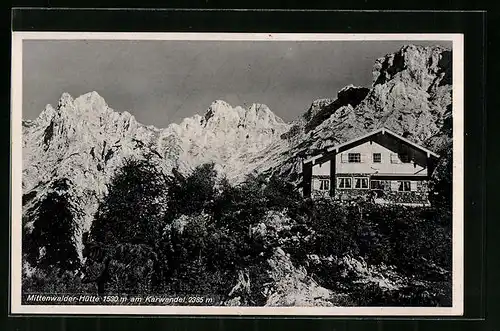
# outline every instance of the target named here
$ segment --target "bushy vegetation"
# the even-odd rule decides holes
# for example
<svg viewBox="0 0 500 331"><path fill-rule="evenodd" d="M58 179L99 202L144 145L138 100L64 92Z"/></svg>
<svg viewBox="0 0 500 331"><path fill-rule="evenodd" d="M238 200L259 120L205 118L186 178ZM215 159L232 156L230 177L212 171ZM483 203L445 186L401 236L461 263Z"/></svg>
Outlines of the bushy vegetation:
<svg viewBox="0 0 500 331"><path fill-rule="evenodd" d="M165 176L146 160L129 160L114 176L96 214L90 233L84 235L84 265L79 269L86 277L64 287L64 291L96 291L100 293L144 294L149 293L202 294L218 295L223 302L243 279L251 281L252 287L239 289L240 304L263 305L268 297L261 290L270 280L267 263L278 247L288 254L294 266L306 268L308 274L321 285L337 293L346 293L352 305L450 305L446 284L450 284L451 256L451 215L442 208L416 208L397 206L381 206L368 203L341 203L326 199L304 200L291 184L275 176L250 176L240 185L231 185L226 178L218 178L213 164L203 164L186 176L174 170L170 176ZM346 257L359 259L371 266L391 266L391 270L405 280L404 285L388 290L369 282L360 282L361 275L341 259ZM47 283L61 284L68 274L62 274L58 281L51 275L38 272L24 284L24 291L47 288ZM318 256L318 263L310 263L311 255Z"/></svg>
<svg viewBox="0 0 500 331"><path fill-rule="evenodd" d="M80 277L78 277L77 273L57 268L50 270L46 270L39 268L35 268L33 273L23 279L22 284L22 291L25 293L41 294L42 293L58 294L83 293L91 293L94 291L94 287L90 284L86 284L82 283Z"/></svg>
<svg viewBox="0 0 500 331"><path fill-rule="evenodd" d="M366 203L341 204L327 200L321 200L313 205L313 215L310 220L309 227L317 233L315 245L310 250L319 255L349 256L360 256L370 264L380 264L393 265L399 268L400 272L412 276L418 273L422 276L431 272L430 265L437 265L449 270L451 269L451 236L451 219L444 219L447 215L434 208L418 208L402 206L388 206Z"/></svg>
<svg viewBox="0 0 500 331"><path fill-rule="evenodd" d="M46 196L41 199L30 211L34 216L31 225L25 226L22 240L23 244L23 254L25 259L29 264L45 271L57 269L61 270L61 274L65 270L72 271L77 270L80 266L79 260L76 248L74 244L74 235L78 228L74 220L81 215L81 211L68 199L67 194L70 189L72 184L69 180L62 179L53 183L48 189Z"/></svg>
<svg viewBox="0 0 500 331"><path fill-rule="evenodd" d="M355 257L373 266L393 266L395 272L406 280L408 284L396 290L385 290L373 284L364 284L356 282L359 277L344 265L339 263L325 263L315 266L312 270L321 284L328 288L341 288L350 294L352 299L359 305L451 305L450 288L451 284L452 251L451 220L449 213L440 209L432 208L417 208L401 206L384 206L367 203L342 204L328 200L321 200L313 204L309 227L315 234L315 241L307 245L302 245L297 253L303 260L306 253L322 256L332 256L339 257L346 256Z"/></svg>
<svg viewBox="0 0 500 331"><path fill-rule="evenodd" d="M164 200L166 179L155 167L145 160L128 160L116 173L108 188L108 193L100 204L91 227L90 236L92 240L107 245L114 245L118 243L144 244L154 246L160 234L162 223L162 212Z"/></svg>

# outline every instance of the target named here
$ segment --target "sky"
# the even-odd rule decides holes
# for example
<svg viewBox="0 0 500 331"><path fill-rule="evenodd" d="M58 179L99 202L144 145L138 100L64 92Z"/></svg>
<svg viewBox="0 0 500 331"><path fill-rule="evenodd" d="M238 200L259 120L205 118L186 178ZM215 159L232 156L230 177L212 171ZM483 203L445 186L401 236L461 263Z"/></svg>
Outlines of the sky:
<svg viewBox="0 0 500 331"><path fill-rule="evenodd" d="M224 100L233 106L257 103L265 104L276 114L286 121L292 121L306 111L314 100L322 98L335 98L339 90L345 86L350 85L370 87L372 83L372 68L376 59L399 50L402 46L410 43L424 46L439 45L451 48L451 42L439 41L300 41L118 41L78 40L24 40L23 45L23 119L35 119L47 104L56 105L63 92L69 93L74 97L96 90L114 110L131 112L139 122L161 128L196 114L202 115L214 100Z"/></svg>

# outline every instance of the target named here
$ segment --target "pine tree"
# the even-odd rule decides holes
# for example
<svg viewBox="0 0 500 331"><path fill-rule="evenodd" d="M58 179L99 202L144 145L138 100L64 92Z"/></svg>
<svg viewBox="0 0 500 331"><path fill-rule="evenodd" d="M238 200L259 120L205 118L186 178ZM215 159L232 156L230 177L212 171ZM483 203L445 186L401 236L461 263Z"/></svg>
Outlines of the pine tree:
<svg viewBox="0 0 500 331"><path fill-rule="evenodd" d="M450 148L439 162L433 174L429 185L430 190L429 199L432 205L440 209L444 212L451 213L452 205L452 198L453 188L452 184L453 180L453 158L452 149Z"/></svg>
<svg viewBox="0 0 500 331"><path fill-rule="evenodd" d="M108 193L100 204L90 231L91 239L99 243L112 245L125 242L130 243L147 244L154 247L159 237L162 226L162 215L165 192L165 184L163 175L151 164L146 160L126 160L122 168L118 170L108 187Z"/></svg>
<svg viewBox="0 0 500 331"><path fill-rule="evenodd" d="M85 266L89 275L89 282L95 282L98 286L98 291L101 295L107 291L118 292L123 291L127 293L138 292L143 293L148 292L157 279L161 279L161 273L155 252L160 248L162 231L164 227L165 185L165 177L147 157L145 160L128 159L116 173L108 187L108 192L98 207L89 235L85 237L85 245L84 254L87 258ZM93 247L97 247L98 254L90 254Z"/></svg>
<svg viewBox="0 0 500 331"><path fill-rule="evenodd" d="M26 257L30 264L46 270L56 267L62 270L74 271L79 267L79 260L74 241L74 236L78 228L74 220L82 214L69 200L68 195L71 183L68 179L60 179L52 184L45 198L35 205L33 227L31 233L26 233L23 239Z"/></svg>
<svg viewBox="0 0 500 331"><path fill-rule="evenodd" d="M189 215L195 213L205 212L212 208L214 198L216 194L216 173L213 162L196 167L189 176L184 176L175 169L174 170L168 181L168 217L170 221L181 215Z"/></svg>

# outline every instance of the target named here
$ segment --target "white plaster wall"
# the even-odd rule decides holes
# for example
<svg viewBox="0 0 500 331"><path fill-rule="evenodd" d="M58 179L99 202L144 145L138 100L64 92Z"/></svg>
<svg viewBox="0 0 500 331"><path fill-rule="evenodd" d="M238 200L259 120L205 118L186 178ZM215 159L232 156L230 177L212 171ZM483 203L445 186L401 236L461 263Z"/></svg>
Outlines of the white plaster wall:
<svg viewBox="0 0 500 331"><path fill-rule="evenodd" d="M313 176L316 175L330 175L330 165L331 161L328 161L322 164L315 164L313 167L312 172Z"/></svg>
<svg viewBox="0 0 500 331"><path fill-rule="evenodd" d="M336 155L336 174L349 173L375 173L414 174L427 175L427 169L419 165L414 165L414 163L391 163L391 154L395 153L376 142L366 142ZM348 153L361 153L361 163L348 163ZM373 163L373 153L381 153L381 163ZM341 163L341 154L345 154L345 163ZM324 164L321 168L325 168Z"/></svg>

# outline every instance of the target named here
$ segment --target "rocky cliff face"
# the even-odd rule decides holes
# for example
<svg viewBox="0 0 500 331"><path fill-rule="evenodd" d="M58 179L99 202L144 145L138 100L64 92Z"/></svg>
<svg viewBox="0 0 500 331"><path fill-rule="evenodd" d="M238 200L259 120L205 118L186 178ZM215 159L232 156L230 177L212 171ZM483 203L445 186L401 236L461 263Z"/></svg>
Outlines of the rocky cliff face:
<svg viewBox="0 0 500 331"><path fill-rule="evenodd" d="M372 86L368 88L349 86L339 91L336 98L316 100L302 116L292 123L285 123L265 105L255 104L249 108L233 107L223 101L215 101L202 116L196 115L162 129L140 124L127 112L120 113L112 110L95 91L74 99L64 92L56 108L48 105L35 121L23 121L23 218L25 225L29 225L34 212L30 207L47 193L55 180L66 178L73 184L72 199L83 208L82 230L89 228L99 200L106 191L110 178L126 157L142 158L147 156L167 173L175 166L184 172L204 162L215 162L219 171L236 183L252 172L277 172L296 182L300 181L301 165L304 158L328 146L342 142L381 127L386 127L400 134L407 133L410 139L444 155L451 146L451 99L452 95L451 51L440 47L406 46L396 53L387 55L375 61Z"/></svg>

